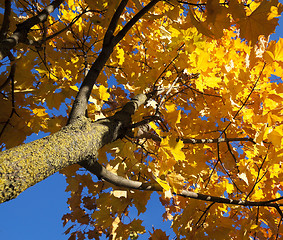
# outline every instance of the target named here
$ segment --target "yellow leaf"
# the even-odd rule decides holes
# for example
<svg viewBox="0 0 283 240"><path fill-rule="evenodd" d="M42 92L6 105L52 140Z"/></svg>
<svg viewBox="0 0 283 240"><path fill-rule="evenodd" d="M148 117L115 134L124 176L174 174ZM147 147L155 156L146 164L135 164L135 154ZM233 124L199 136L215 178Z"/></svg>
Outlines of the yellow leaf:
<svg viewBox="0 0 283 240"><path fill-rule="evenodd" d="M167 71L165 75L166 77L170 77L172 74L172 72L171 71Z"/></svg>
<svg viewBox="0 0 283 240"><path fill-rule="evenodd" d="M271 178L278 177L278 174L282 172L280 164L274 164L270 170L269 169Z"/></svg>
<svg viewBox="0 0 283 240"><path fill-rule="evenodd" d="M276 59L275 58L272 52L270 51L265 51L263 55L264 60L268 63L274 63L272 62Z"/></svg>
<svg viewBox="0 0 283 240"><path fill-rule="evenodd" d="M221 78L217 77L209 77L205 78L205 85L208 87L212 88L219 87L219 83L222 81Z"/></svg>
<svg viewBox="0 0 283 240"><path fill-rule="evenodd" d="M174 193L178 193L181 189L182 191L184 184L183 186L185 179L179 174L177 174L173 172L167 175L167 179L169 184L172 188Z"/></svg>
<svg viewBox="0 0 283 240"><path fill-rule="evenodd" d="M276 43L274 53L274 59L277 61L283 61L283 38L280 38L278 42Z"/></svg>
<svg viewBox="0 0 283 240"><path fill-rule="evenodd" d="M149 239L152 240L166 240L167 238L167 240L170 238L166 235L165 231L164 233L161 229L157 229L152 233L151 234L151 235Z"/></svg>
<svg viewBox="0 0 283 240"><path fill-rule="evenodd" d="M211 1L207 1L207 6L206 4L207 12L207 17L206 21L211 30L215 37L219 38L223 36L223 30L229 28L230 24L230 21L228 15L227 17L228 12L228 8L225 7L219 4L219 0L209 0Z"/></svg>
<svg viewBox="0 0 283 240"><path fill-rule="evenodd" d="M255 191L254 196L253 194L253 199L258 200L260 200L264 198L264 194L262 189L257 188Z"/></svg>
<svg viewBox="0 0 283 240"><path fill-rule="evenodd" d="M70 86L71 89L78 92L79 91L78 87L74 85L75 86Z"/></svg>
<svg viewBox="0 0 283 240"><path fill-rule="evenodd" d="M171 152L175 158L177 160L181 160L181 161L185 160L185 155L183 151L181 150L184 146L183 142L180 140L177 142L172 136L169 141L169 144Z"/></svg>
<svg viewBox="0 0 283 240"><path fill-rule="evenodd" d="M134 219L132 222L127 225L127 228L131 230L132 232L138 234L136 233L140 233L140 234L145 232L145 230L144 226L140 225L142 224L142 220L138 219Z"/></svg>
<svg viewBox="0 0 283 240"><path fill-rule="evenodd" d="M258 225L254 224L249 228L252 230L258 228Z"/></svg>
<svg viewBox="0 0 283 240"><path fill-rule="evenodd" d="M251 122L249 123L253 122L254 112L252 109L244 109L243 114L243 120L246 122Z"/></svg>
<svg viewBox="0 0 283 240"><path fill-rule="evenodd" d="M176 108L175 104L167 102L165 105L165 107L169 113L174 112Z"/></svg>
<svg viewBox="0 0 283 240"><path fill-rule="evenodd" d="M123 64L125 59L124 54L124 50L122 48L118 48L117 53L117 57L119 60L118 64L121 65Z"/></svg>
<svg viewBox="0 0 283 240"><path fill-rule="evenodd" d="M171 33L171 37L178 37L180 35L180 31L170 25L169 30Z"/></svg>
<svg viewBox="0 0 283 240"><path fill-rule="evenodd" d="M45 110L45 108L35 108L34 110L33 108L33 113L39 117L47 116L48 115Z"/></svg>
<svg viewBox="0 0 283 240"><path fill-rule="evenodd" d="M49 74L49 73L46 69L42 69L36 68L35 71L36 69L38 73L43 74Z"/></svg>
<svg viewBox="0 0 283 240"><path fill-rule="evenodd" d="M281 142L282 144L283 130L283 125L279 125L281 126L277 126L273 131L268 134L268 140L272 142L275 146L279 148L279 147L283 147L282 146Z"/></svg>
<svg viewBox="0 0 283 240"><path fill-rule="evenodd" d="M75 56L76 57L72 57L71 60L72 63L77 63L79 61L79 57Z"/></svg>
<svg viewBox="0 0 283 240"><path fill-rule="evenodd" d="M170 187L168 183L166 183L168 182L161 179L158 177L155 178L155 179L159 184L165 191L169 191L170 189Z"/></svg>
<svg viewBox="0 0 283 240"><path fill-rule="evenodd" d="M150 122L149 124L152 129L160 136L161 135L161 131L156 125L154 122Z"/></svg>
<svg viewBox="0 0 283 240"><path fill-rule="evenodd" d="M223 186L228 194L234 193L233 192L234 188L233 184L229 183L229 182L226 178L223 182Z"/></svg>
<svg viewBox="0 0 283 240"><path fill-rule="evenodd" d="M184 143L181 140L177 141L176 142L176 138L172 136L167 136L166 138L162 140L161 145L163 147L169 151L174 157L176 161L182 161L186 158L184 153L181 149L184 147Z"/></svg>
<svg viewBox="0 0 283 240"><path fill-rule="evenodd" d="M264 98L263 110L263 114L265 114L269 112L269 111L274 109L278 106L278 102L277 102L270 98L266 98L265 100Z"/></svg>
<svg viewBox="0 0 283 240"><path fill-rule="evenodd" d="M195 17L193 12L190 8L189 14L190 12L190 18L193 24L197 29L198 31L204 35L212 38L213 34L206 25L207 24L205 24L197 19L197 17Z"/></svg>
<svg viewBox="0 0 283 240"><path fill-rule="evenodd" d="M233 193L234 187L232 184L227 184L226 187L227 194L228 192L229 194Z"/></svg>
<svg viewBox="0 0 283 240"><path fill-rule="evenodd" d="M177 112L176 110L177 116L175 123L175 124L180 123L181 117L181 110L178 110Z"/></svg>
<svg viewBox="0 0 283 240"><path fill-rule="evenodd" d="M97 88L98 87L94 87L93 92L93 93L96 97L97 98L103 101L107 101L110 96L111 95L107 92L108 88L107 88L102 85L101 85Z"/></svg>
<svg viewBox="0 0 283 240"><path fill-rule="evenodd" d="M107 88L102 85L100 85L99 89L100 99L105 101L108 100L108 99L110 96L111 95L107 92Z"/></svg>

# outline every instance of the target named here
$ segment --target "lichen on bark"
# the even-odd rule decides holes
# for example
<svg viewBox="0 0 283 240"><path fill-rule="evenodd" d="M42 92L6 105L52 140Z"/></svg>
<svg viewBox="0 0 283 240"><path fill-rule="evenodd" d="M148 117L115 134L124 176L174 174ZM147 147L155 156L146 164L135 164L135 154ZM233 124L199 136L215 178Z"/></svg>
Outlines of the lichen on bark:
<svg viewBox="0 0 283 240"><path fill-rule="evenodd" d="M95 160L99 149L106 144L124 136L131 125L131 116L137 109L141 105L146 101L146 95L140 94L135 97L124 106L121 111L117 112L114 116L93 122L89 119L83 116L78 118L74 121L56 133L38 140L10 149L0 153L0 202L8 201L16 197L29 187L43 180L63 168L76 163Z"/></svg>

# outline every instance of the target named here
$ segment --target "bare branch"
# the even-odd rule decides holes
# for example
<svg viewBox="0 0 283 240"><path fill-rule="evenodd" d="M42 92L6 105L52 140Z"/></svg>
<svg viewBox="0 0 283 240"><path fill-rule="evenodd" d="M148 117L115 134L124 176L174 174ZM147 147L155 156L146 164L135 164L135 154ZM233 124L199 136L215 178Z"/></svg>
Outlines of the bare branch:
<svg viewBox="0 0 283 240"><path fill-rule="evenodd" d="M228 150L235 162L235 164L237 163L237 159L233 152L229 142L226 142L226 145ZM236 167L239 173L239 171L238 166L236 165ZM227 136L226 135L228 134L224 133L225 135L225 139ZM254 143L255 143L252 139L251 141Z"/></svg>
<svg viewBox="0 0 283 240"><path fill-rule="evenodd" d="M79 20L81 16L82 17L85 13L89 12L85 10L84 11L74 18L67 26L55 33L49 36L44 39L41 39L43 40L38 43L41 44L42 44L42 43L47 41L57 36L63 32L67 30Z"/></svg>
<svg viewBox="0 0 283 240"><path fill-rule="evenodd" d="M172 90L175 85L179 80L181 76L184 73L182 72L178 74L178 75L170 86L167 90L166 92L161 98L156 108L155 114L158 114L159 113L159 109L160 109L165 101L165 100L168 95Z"/></svg>
<svg viewBox="0 0 283 240"><path fill-rule="evenodd" d="M204 181L207 181L207 184L206 182L205 188L207 187L215 170L216 168L216 167L220 161L220 156L219 143L217 143L217 160L213 167L211 173L210 171L209 177Z"/></svg>
<svg viewBox="0 0 283 240"><path fill-rule="evenodd" d="M68 124L71 123L81 116L86 115L88 100L90 96L92 90L97 78L102 70L114 49L115 45L113 41L113 35L118 23L118 21L128 1L129 0L122 0L120 4L114 14L107 30L104 37L103 46L101 51L99 55L91 67L83 81L75 100L73 104L71 112L69 117Z"/></svg>
<svg viewBox="0 0 283 240"><path fill-rule="evenodd" d="M162 119L158 116L153 115L153 116L146 117L146 118L138 122L131 125L131 128L135 128L138 127L145 125L153 121L161 120Z"/></svg>

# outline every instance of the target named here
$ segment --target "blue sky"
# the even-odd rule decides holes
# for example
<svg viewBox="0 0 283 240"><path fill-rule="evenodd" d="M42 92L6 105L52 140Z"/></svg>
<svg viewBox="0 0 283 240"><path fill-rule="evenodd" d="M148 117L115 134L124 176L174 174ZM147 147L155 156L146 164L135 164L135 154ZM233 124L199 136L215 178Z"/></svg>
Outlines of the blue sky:
<svg viewBox="0 0 283 240"><path fill-rule="evenodd" d="M68 212L68 207L66 203L69 193L65 192L66 185L64 176L57 173L52 176L30 188L21 194L15 199L6 203L0 204L0 239L17 240L63 240L68 239L64 234L65 229L63 227L61 219L64 213ZM144 225L148 230L152 230L152 226L166 230L170 229L170 222L163 222L161 216L164 210L161 206L158 198L158 194L154 193L147 207L149 211L141 216L141 219L144 220ZM279 22L282 26L277 27L277 33L272 35L272 39L277 39L283 36L283 20L281 16ZM33 136L28 139L30 141L43 136L39 134L38 136ZM148 235L141 238L147 239L149 235ZM175 237L172 234L170 238ZM172 233L172 229L168 231Z"/></svg>

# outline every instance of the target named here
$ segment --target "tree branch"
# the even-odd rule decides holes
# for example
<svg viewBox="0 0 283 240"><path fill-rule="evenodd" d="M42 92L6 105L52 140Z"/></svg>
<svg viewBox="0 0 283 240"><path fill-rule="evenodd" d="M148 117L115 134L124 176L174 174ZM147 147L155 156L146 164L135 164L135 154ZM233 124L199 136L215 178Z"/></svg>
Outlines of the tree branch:
<svg viewBox="0 0 283 240"><path fill-rule="evenodd" d="M44 39L43 39L38 43L39 45L57 36L68 29L77 22L80 18L81 17L86 13L89 11L86 10L82 10L84 11L77 16L66 26L62 29L49 36L48 36Z"/></svg>
<svg viewBox="0 0 283 240"><path fill-rule="evenodd" d="M74 123L70 124L54 134L48 136L38 140L15 147L0 153L0 203L14 198L26 189L63 168L76 163L86 163L91 165L92 159L96 159L99 149L105 145L125 136L127 131L131 125L131 116L137 110L140 105L144 104L147 99L145 94L139 94L129 101L125 106L112 117L101 119L92 123L88 118L84 117L79 118Z"/></svg>
<svg viewBox="0 0 283 240"><path fill-rule="evenodd" d="M135 15L123 28L114 38L114 44L116 45L126 34L138 20L142 18L153 6L157 4L160 0L153 0L150 2Z"/></svg>
<svg viewBox="0 0 283 240"><path fill-rule="evenodd" d="M105 34L103 44L102 50L99 55L95 61L92 65L80 88L73 105L69 118L68 123L75 121L75 119L86 114L87 106L90 95L95 82L110 56L114 48L130 29L145 13L149 11L149 9L155 5L159 0L152 1L137 13L123 28L115 37L113 35L118 23L120 16L128 1L129 0L122 0L115 13Z"/></svg>
<svg viewBox="0 0 283 240"><path fill-rule="evenodd" d="M126 179L111 172L106 169L96 161L91 161L87 162L80 163L81 165L94 174L100 179L102 179L114 185L119 187L123 187L129 189L141 190L162 192L163 188L159 184L155 182L154 183L150 182L143 182ZM275 203L271 200L267 201L260 201L256 202L252 201L240 200L230 199L226 198L207 195L186 190L183 190L179 193L175 193L176 195L188 198L191 198L210 202L227 204L231 205L250 206L257 206L272 207L276 209L282 218L283 216L282 212L280 208L281 204ZM276 201L281 200L279 197ZM92 162L92 164L88 163Z"/></svg>
<svg viewBox="0 0 283 240"><path fill-rule="evenodd" d="M113 36L119 20L122 13L128 2L128 0L122 0L120 4L114 14L112 18L108 28L106 32L104 37L103 44L105 46L109 44L113 44L115 46L119 41L117 43L113 42L112 41Z"/></svg>
<svg viewBox="0 0 283 240"><path fill-rule="evenodd" d="M13 34L8 38L1 41L0 46L0 60L1 60L7 56L10 50L14 47L20 42L25 42L28 33L32 27L38 24L46 21L49 14L53 12L64 0L54 0L53 2L37 15L32 17L28 19L22 23L17 25L17 28Z"/></svg>
<svg viewBox="0 0 283 240"><path fill-rule="evenodd" d="M206 6L206 3L192 3L185 1L183 1L179 0L178 2L182 4L186 4L187 5L200 7L201 6Z"/></svg>
<svg viewBox="0 0 283 240"><path fill-rule="evenodd" d="M114 32L116 28L121 15L128 1L129 0L122 0L120 4L115 12L107 29L104 37L102 49L100 53L88 72L88 73L83 81L75 100L73 104L71 112L69 117L68 124L71 123L81 116L86 115L87 107L89 98L94 85L100 73L101 72L114 49L115 45L112 40Z"/></svg>
<svg viewBox="0 0 283 240"><path fill-rule="evenodd" d="M225 138L207 139L191 139L181 138L184 144L200 144L215 143L230 142L234 142L247 141L251 142L255 144L254 140L251 138Z"/></svg>

